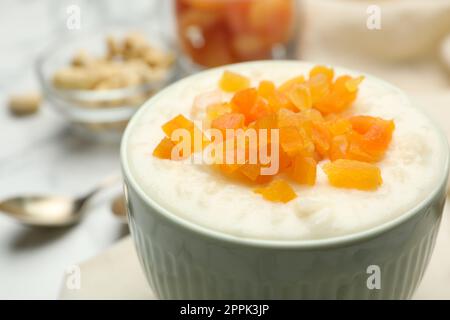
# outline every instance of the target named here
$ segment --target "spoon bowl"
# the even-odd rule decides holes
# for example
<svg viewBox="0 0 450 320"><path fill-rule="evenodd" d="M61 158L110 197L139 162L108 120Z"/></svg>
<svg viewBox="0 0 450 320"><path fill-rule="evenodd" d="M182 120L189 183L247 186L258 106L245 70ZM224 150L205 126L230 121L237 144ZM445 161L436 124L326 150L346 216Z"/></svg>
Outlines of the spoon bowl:
<svg viewBox="0 0 450 320"><path fill-rule="evenodd" d="M19 196L6 199L0 202L0 210L9 216L25 224L30 225L44 227L64 227L78 223L84 215L83 214L86 203L99 192L105 188L121 180L120 176L114 175L106 179L93 190L81 197L74 197L56 196L48 195L44 196L34 195Z"/></svg>
<svg viewBox="0 0 450 320"><path fill-rule="evenodd" d="M33 195L29 196L23 196L10 198L0 203L0 210L12 217L25 224L37 226L54 227L71 225L77 223L82 218L82 208L84 204L84 201L78 199L74 199L70 197L58 196L40 196Z"/></svg>

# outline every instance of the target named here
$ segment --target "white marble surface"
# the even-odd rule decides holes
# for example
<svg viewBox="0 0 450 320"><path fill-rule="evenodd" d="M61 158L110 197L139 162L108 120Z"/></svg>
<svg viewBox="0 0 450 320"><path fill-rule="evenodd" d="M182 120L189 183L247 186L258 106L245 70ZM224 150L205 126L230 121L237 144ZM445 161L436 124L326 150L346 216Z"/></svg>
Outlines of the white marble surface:
<svg viewBox="0 0 450 320"><path fill-rule="evenodd" d="M0 111L0 199L25 192L36 193L80 194L88 190L108 175L119 171L119 151L118 144L100 145L82 140L71 133L65 120L46 103L38 114L25 118L15 118L9 114L6 103L8 95L38 88L32 70L35 57L50 41L69 32L66 27L66 9L69 4L77 4L81 7L82 31L99 23L108 23L108 19L124 18L129 14L139 18L154 17L153 13L149 11L153 5L152 1L132 1L131 5L120 1L107 1L65 0L1 0L0 5ZM121 189L117 186L96 198L91 205L87 217L80 225L64 230L33 229L23 226L0 213L0 299L32 298L41 299L57 299L62 274L67 267L93 257L129 232L109 211L109 200Z"/></svg>

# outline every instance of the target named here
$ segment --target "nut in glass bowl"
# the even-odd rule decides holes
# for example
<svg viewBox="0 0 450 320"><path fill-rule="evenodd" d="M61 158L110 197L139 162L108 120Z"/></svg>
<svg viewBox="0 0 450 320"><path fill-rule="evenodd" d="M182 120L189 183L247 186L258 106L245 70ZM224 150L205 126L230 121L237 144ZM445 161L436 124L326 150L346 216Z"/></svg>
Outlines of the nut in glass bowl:
<svg viewBox="0 0 450 320"><path fill-rule="evenodd" d="M135 28L112 28L72 37L66 37L54 43L36 62L36 70L40 84L47 99L54 108L65 116L74 126L80 132L93 138L119 139L128 121L140 105L160 89L172 81L175 77L176 70L175 51L167 37L160 30L141 27L137 33Z"/></svg>

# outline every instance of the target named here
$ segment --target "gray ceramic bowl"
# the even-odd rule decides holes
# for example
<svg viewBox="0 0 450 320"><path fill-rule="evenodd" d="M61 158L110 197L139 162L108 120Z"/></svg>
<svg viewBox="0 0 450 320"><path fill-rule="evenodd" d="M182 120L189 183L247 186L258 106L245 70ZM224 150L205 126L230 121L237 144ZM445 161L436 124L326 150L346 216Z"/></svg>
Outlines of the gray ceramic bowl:
<svg viewBox="0 0 450 320"><path fill-rule="evenodd" d="M442 169L442 177L430 194L415 207L393 220L366 231L328 239L303 241L281 241L244 239L211 230L192 223L170 212L144 193L131 174L127 158L127 145L131 129L144 108L150 108L154 99L161 95L170 94L172 85L147 102L131 121L123 137L121 155L130 228L141 264L151 287L162 299L366 299L403 299L411 297L422 277L432 253L445 202L448 167L448 147L446 137L439 131L441 144L445 154L445 165ZM380 283L379 289L372 275L379 275ZM190 81L194 81L195 75L190 77Z"/></svg>

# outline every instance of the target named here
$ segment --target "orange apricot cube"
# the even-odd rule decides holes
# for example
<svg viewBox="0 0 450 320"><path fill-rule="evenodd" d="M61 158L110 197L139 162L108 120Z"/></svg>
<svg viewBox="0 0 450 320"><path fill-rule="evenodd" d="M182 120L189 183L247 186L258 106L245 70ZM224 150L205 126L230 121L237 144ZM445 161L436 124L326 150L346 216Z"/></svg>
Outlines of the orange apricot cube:
<svg viewBox="0 0 450 320"><path fill-rule="evenodd" d="M392 139L392 135L395 128L394 122L391 120L385 120L380 118L368 116L354 116L349 119L350 122L354 131L351 135L351 151L354 158L361 158L365 161L369 161L373 162L381 159L388 147Z"/></svg>
<svg viewBox="0 0 450 320"><path fill-rule="evenodd" d="M226 113L213 120L211 124L211 127L222 131L225 136L226 132L226 129L236 129L243 128L244 126L245 118L243 114L237 113Z"/></svg>
<svg viewBox="0 0 450 320"><path fill-rule="evenodd" d="M308 80L307 85L309 87L311 95L312 102L314 105L323 99L330 92L331 88L331 83L328 78L326 74L318 73L312 77Z"/></svg>
<svg viewBox="0 0 450 320"><path fill-rule="evenodd" d="M246 177L250 180L252 181L256 181L261 174L261 166L258 164L248 164L248 163L240 166L239 171Z"/></svg>
<svg viewBox="0 0 450 320"><path fill-rule="evenodd" d="M317 164L315 159L311 157L306 157L299 155L294 158L292 166L290 170L290 175L297 183L302 184L309 185L311 186L315 184L316 180L316 168Z"/></svg>
<svg viewBox="0 0 450 320"><path fill-rule="evenodd" d="M324 158L327 154L329 149L330 149L331 139L331 135L327 127L324 123L316 121L314 121L313 123L312 121L311 133L311 137L313 142L315 146L315 150Z"/></svg>
<svg viewBox="0 0 450 320"><path fill-rule="evenodd" d="M332 138L328 155L329 159L333 161L346 158L347 152L349 147L349 143L348 139L346 135L339 135Z"/></svg>
<svg viewBox="0 0 450 320"><path fill-rule="evenodd" d="M168 138L172 140L171 138L173 133L177 130L183 129L188 131L191 139L191 152L196 152L201 150L205 146L209 143L208 139L204 135L198 127L190 120L189 120L180 114L164 124L162 127L162 129ZM196 137L200 137L201 146L196 146Z"/></svg>
<svg viewBox="0 0 450 320"><path fill-rule="evenodd" d="M259 95L266 99L270 98L275 92L276 91L276 87L274 83L272 81L264 80L260 82L260 83L257 90L258 94Z"/></svg>
<svg viewBox="0 0 450 320"><path fill-rule="evenodd" d="M287 127L296 127L301 125L302 119L301 114L299 113L294 112L288 109L283 108L278 111L276 115L277 117L277 124L278 128Z"/></svg>
<svg viewBox="0 0 450 320"><path fill-rule="evenodd" d="M166 137L165 136L155 148L152 154L154 156L161 159L171 159L172 149L174 148L176 144L168 138Z"/></svg>
<svg viewBox="0 0 450 320"><path fill-rule="evenodd" d="M305 146L303 142L303 136L300 131L299 128L291 126L292 127L283 127L279 129L279 137L280 145L283 151L287 153L289 156L293 156L299 154L303 151Z"/></svg>
<svg viewBox="0 0 450 320"><path fill-rule="evenodd" d="M207 120L211 121L215 119L224 114L231 112L231 106L227 103L221 103L217 104L214 104L210 105L206 108L206 112Z"/></svg>
<svg viewBox="0 0 450 320"><path fill-rule="evenodd" d="M349 80L345 82L346 89L350 92L356 92L358 89L359 84L364 80L364 76L358 76L360 77L349 79Z"/></svg>
<svg viewBox="0 0 450 320"><path fill-rule="evenodd" d="M257 98L257 90L254 88L250 88L242 90L241 90L235 93L231 100L231 105L235 112L241 110L246 111L253 106Z"/></svg>
<svg viewBox="0 0 450 320"><path fill-rule="evenodd" d="M370 116L354 116L349 119L349 120L352 126L352 129L361 134L363 134L367 132L377 120L377 118Z"/></svg>
<svg viewBox="0 0 450 320"><path fill-rule="evenodd" d="M314 121L321 122L324 120L322 114L317 110L313 108L308 109L303 110L299 113L299 118L303 119L301 120L304 121Z"/></svg>
<svg viewBox="0 0 450 320"><path fill-rule="evenodd" d="M317 65L310 70L309 74L309 78L311 79L320 74L320 75L324 75L327 81L327 82L331 83L333 81L334 75L334 70L325 66L319 65Z"/></svg>
<svg viewBox="0 0 450 320"><path fill-rule="evenodd" d="M348 75L338 77L334 83L331 87L330 92L321 99L313 106L324 114L335 113L341 112L347 109L353 102L356 98L358 90L358 86L361 80L356 80Z"/></svg>
<svg viewBox="0 0 450 320"><path fill-rule="evenodd" d="M255 121L255 129L266 129L268 130L268 134L270 134L269 130L278 128L277 127L277 119L276 114L271 113L262 117L261 117Z"/></svg>
<svg viewBox="0 0 450 320"><path fill-rule="evenodd" d="M290 156L285 152L283 150L279 145L277 147L278 153L272 153L272 142L268 144L267 148L268 152L268 156L270 157L269 163L268 163L263 166L268 167L277 168L276 172L272 175L276 175L282 172L287 172L287 169L291 167L293 159L294 158ZM273 151L277 151L275 149L275 147Z"/></svg>
<svg viewBox="0 0 450 320"><path fill-rule="evenodd" d="M257 95L257 90L254 88L249 88L237 92L233 97L231 101L231 105L234 112L241 113L245 115L245 123L246 125L270 113L271 111L269 106L266 100L261 97Z"/></svg>
<svg viewBox="0 0 450 320"><path fill-rule="evenodd" d="M302 110L308 109L312 107L312 99L310 90L308 86L301 84L299 84L294 86L288 91L287 95L296 108L301 111Z"/></svg>
<svg viewBox="0 0 450 320"><path fill-rule="evenodd" d="M265 80L260 82L259 86L257 91L259 96L263 97L268 103L273 112L275 112L283 108L292 110L296 110L296 108L285 94L276 89L274 83L270 81Z"/></svg>
<svg viewBox="0 0 450 320"><path fill-rule="evenodd" d="M351 131L352 130L352 126L351 122L347 119L341 118L339 118L332 121L329 121L327 124L328 129L332 136L336 136L343 135Z"/></svg>
<svg viewBox="0 0 450 320"><path fill-rule="evenodd" d="M224 71L220 80L219 83L220 88L224 91L229 92L234 92L249 88L250 86L250 79L246 77L236 73L229 71Z"/></svg>
<svg viewBox="0 0 450 320"><path fill-rule="evenodd" d="M355 132L351 132L348 136L349 145L346 156L347 159L351 159L361 161L372 163L377 162L382 158L384 152L375 152L374 150L370 150L367 146L364 140L364 137Z"/></svg>
<svg viewBox="0 0 450 320"><path fill-rule="evenodd" d="M280 180L275 180L271 182L268 186L256 189L253 191L262 195L264 199L274 202L281 202L286 203L296 198L297 196L295 192L292 188L286 181L279 179Z"/></svg>
<svg viewBox="0 0 450 320"><path fill-rule="evenodd" d="M392 134L395 128L395 123L391 120L385 120L380 118L368 116L354 116L349 119L353 129L358 133L363 135L366 141L369 148L378 151L384 151L389 144L392 138Z"/></svg>
<svg viewBox="0 0 450 320"><path fill-rule="evenodd" d="M382 179L380 169L376 166L372 164L354 160L341 159L328 163L323 166L323 169L326 174L331 185L340 188L346 188L364 190L376 190L382 183Z"/></svg>
<svg viewBox="0 0 450 320"><path fill-rule="evenodd" d="M169 137L170 137L175 130L180 129L185 129L190 131L194 127L194 123L190 120L189 120L185 117L180 114L163 124L162 128L165 134Z"/></svg>
<svg viewBox="0 0 450 320"><path fill-rule="evenodd" d="M281 85L278 89L281 92L286 93L291 90L294 86L300 84L304 84L306 80L305 79L303 75L299 75L301 76L298 76L288 80Z"/></svg>
<svg viewBox="0 0 450 320"><path fill-rule="evenodd" d="M218 164L218 166L223 173L227 175L232 175L236 173L242 165L234 163L229 164L225 163L220 163L222 164Z"/></svg>

